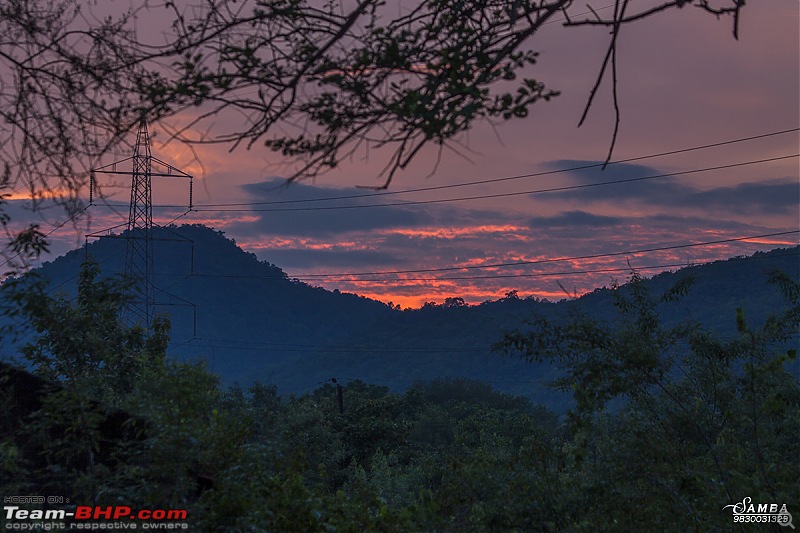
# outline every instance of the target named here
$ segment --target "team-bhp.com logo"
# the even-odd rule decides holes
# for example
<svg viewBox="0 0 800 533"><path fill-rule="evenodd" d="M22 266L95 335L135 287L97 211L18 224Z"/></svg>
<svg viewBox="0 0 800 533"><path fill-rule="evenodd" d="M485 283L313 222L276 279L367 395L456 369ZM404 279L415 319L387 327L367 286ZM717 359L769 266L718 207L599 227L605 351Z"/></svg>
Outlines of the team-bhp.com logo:
<svg viewBox="0 0 800 533"><path fill-rule="evenodd" d="M788 512L786 504L779 505L775 503L765 504L758 504L752 503L752 498L746 496L742 502L725 506L723 509L732 508L734 522L747 523L776 523L781 526L788 526L795 530L792 520L792 515Z"/></svg>
<svg viewBox="0 0 800 533"><path fill-rule="evenodd" d="M4 505L5 529L22 531L43 530L60 530L89 529L93 530L120 529L188 529L186 509L147 509L135 510L127 506L76 506L74 510L58 509L24 509L17 505Z"/></svg>

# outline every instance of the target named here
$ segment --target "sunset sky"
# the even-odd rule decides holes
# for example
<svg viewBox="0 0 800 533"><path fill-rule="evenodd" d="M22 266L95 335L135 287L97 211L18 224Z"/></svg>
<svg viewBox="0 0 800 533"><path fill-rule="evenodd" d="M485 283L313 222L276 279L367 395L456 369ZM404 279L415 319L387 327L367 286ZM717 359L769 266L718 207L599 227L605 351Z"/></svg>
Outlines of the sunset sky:
<svg viewBox="0 0 800 533"><path fill-rule="evenodd" d="M286 166L279 156L258 147L230 152L223 146L198 148L199 163L184 145L162 142L187 116L151 125L154 155L196 176L194 199L196 210L177 222L207 224L233 237L240 246L308 283L414 307L458 295L473 304L511 292L560 300L563 288L578 294L626 277L627 263L648 275L686 265L797 244L800 221L800 191L798 165L800 113L800 3L795 0L759 0L744 7L738 42L732 38L730 19L718 20L695 9L675 10L626 27L619 40L618 73L622 121L613 160L636 160L609 165L604 171L593 165L604 160L613 131L613 110L608 83L604 84L584 126L576 126L605 52L608 30L549 25L528 44L542 55L529 74L562 93L558 98L534 105L530 116L495 127L483 123L440 155L432 147L395 178L388 191L377 192L357 187L380 185L385 153L364 153L315 180L285 186ZM54 254L84 243L84 234L124 222L128 208L92 206L87 217L52 234ZM187 203L185 184L154 179L154 219L164 224L185 210L157 206ZM20 207L27 202L23 191L16 194L11 213L15 220L40 219L45 232L66 218L62 211L48 210L31 216ZM126 203L129 183L103 177L110 204ZM796 232L742 241L642 253L628 252L786 232ZM761 138L663 156L656 155L756 136ZM596 183L651 178L612 185L588 186ZM508 263L529 264L477 268ZM239 120L229 115L220 122Z"/></svg>

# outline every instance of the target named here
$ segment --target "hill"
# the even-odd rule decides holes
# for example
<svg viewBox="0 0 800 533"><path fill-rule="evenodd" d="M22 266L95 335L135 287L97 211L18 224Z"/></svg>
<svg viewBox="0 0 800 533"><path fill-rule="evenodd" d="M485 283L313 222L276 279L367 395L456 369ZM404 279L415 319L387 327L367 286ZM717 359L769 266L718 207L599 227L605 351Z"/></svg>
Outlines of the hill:
<svg viewBox="0 0 800 533"><path fill-rule="evenodd" d="M596 317L613 317L611 290L602 288L575 300L554 303L511 297L474 306L446 305L401 311L358 295L330 291L288 278L281 269L242 250L220 232L198 225L187 225L159 231L155 245L158 312L168 312L173 323L171 355L186 359L203 359L225 381L248 385L256 381L277 385L282 393L299 393L315 389L323 381L336 377L342 381L359 380L404 390L416 380L446 377L464 377L488 382L501 391L520 394L560 410L567 399L548 390L544 385L558 373L554 368L502 357L490 349L505 332L523 328L528 320L537 316L558 320L578 311ZM767 284L767 272L779 268L798 278L798 247L696 266L656 276L649 281L654 294L659 294L684 277L692 276L695 281L691 292L662 318L670 323L689 317L721 335L735 334L735 309L746 308L748 319L757 322L784 305L777 290ZM51 281L52 290L74 295L78 269L87 253L99 262L106 276L121 272L125 255L124 240L102 239L81 250L75 250L39 268L38 273Z"/></svg>

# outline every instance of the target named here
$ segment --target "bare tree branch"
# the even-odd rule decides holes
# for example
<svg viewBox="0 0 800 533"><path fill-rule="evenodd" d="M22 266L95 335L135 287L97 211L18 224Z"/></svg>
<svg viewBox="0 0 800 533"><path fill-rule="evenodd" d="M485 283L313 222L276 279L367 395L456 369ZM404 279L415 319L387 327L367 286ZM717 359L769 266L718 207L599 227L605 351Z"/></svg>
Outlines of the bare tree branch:
<svg viewBox="0 0 800 533"><path fill-rule="evenodd" d="M318 7L303 0L193 0L189 2L147 3L103 19L78 0L7 0L0 5L0 162L7 178L5 188L20 186L76 203L88 179L88 172L104 155L125 149L126 136L144 114L151 120L181 117L182 123L171 128L170 138L189 144L224 144L231 148L265 146L293 163L290 180L315 176L353 156L356 150L387 152L384 188L428 145L445 147L482 120L494 124L527 116L531 105L559 95L540 81L520 76L538 61L529 43L543 25L563 13L566 27L599 25L611 27L611 40L580 121L585 120L604 77L611 70L615 123L608 159L613 151L621 123L617 87L617 38L623 26L666 11L691 6L717 17L732 16L735 38L743 0L673 0L629 14L627 1L617 1L613 18L578 20L570 16L571 0L420 0L408 14L392 18L382 0L360 0L347 11L335 0ZM158 42L147 40L137 29L138 18L160 22ZM237 116L237 121L217 120L222 116Z"/></svg>

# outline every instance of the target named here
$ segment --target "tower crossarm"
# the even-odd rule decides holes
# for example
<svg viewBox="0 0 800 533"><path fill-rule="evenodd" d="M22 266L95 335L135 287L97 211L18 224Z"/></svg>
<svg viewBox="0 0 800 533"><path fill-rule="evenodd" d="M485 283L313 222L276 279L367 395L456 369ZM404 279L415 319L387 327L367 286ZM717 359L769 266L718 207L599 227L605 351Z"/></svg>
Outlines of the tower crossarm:
<svg viewBox="0 0 800 533"><path fill-rule="evenodd" d="M192 210L192 190L193 176L159 159L152 156L146 119L142 118L139 122L133 156L102 166L91 171L90 188L90 204L94 201L95 173L126 175L131 176L131 191L128 220L125 231L122 236L126 241L125 277L128 281L130 292L128 316L144 320L145 325L149 326L153 317L153 308L155 295L153 250L152 189L152 177L189 178L189 196L188 211ZM121 165L127 167L130 162L130 170L120 169ZM157 170L152 169L155 164Z"/></svg>

